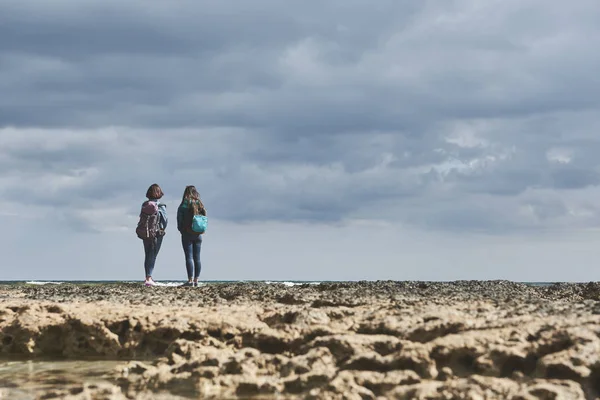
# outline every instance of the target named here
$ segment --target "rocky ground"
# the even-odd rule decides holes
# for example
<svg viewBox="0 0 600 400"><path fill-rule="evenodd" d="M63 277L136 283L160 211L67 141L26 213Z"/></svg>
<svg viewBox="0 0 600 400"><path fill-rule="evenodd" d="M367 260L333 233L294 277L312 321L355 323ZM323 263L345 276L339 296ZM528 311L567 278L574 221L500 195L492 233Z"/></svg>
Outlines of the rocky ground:
<svg viewBox="0 0 600 400"><path fill-rule="evenodd" d="M429 399L600 399L600 283L555 285L542 288L500 281L439 283L409 282L337 283L288 287L278 284L208 284L198 288L144 287L138 284L120 285L0 286L0 355L5 359L97 359L124 360L105 384L58 385L39 394L39 398L101 399L152 398L180 396L186 398Z"/></svg>

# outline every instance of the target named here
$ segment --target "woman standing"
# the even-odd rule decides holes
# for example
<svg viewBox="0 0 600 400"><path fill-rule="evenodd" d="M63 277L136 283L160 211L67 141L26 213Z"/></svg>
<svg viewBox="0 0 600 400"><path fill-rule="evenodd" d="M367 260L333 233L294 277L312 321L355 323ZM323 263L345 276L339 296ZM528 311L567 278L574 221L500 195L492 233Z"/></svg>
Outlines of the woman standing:
<svg viewBox="0 0 600 400"><path fill-rule="evenodd" d="M153 184L148 189L146 195L148 200L143 203L137 230L136 231L138 235L143 241L145 253L145 259L144 263L145 273L145 286L153 286L157 283L153 280L152 276L157 256L160 250L168 221L166 208L166 204L160 203L160 200L164 195L162 190L158 184Z"/></svg>
<svg viewBox="0 0 600 400"><path fill-rule="evenodd" d="M187 186L184 191L182 201L177 212L177 225L182 237L182 244L185 256L188 281L182 286L197 286L201 268L200 255L202 240L202 233L195 232L192 228L193 216L200 215L206 216L206 211L199 194L197 190L194 186Z"/></svg>

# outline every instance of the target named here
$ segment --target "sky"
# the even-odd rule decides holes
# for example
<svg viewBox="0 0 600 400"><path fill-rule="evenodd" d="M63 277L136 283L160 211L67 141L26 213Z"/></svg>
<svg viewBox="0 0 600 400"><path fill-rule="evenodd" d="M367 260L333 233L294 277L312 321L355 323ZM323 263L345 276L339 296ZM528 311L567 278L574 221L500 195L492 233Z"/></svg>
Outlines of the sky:
<svg viewBox="0 0 600 400"><path fill-rule="evenodd" d="M134 231L147 187L156 182L163 188L171 222L154 273L155 280L186 280L185 263L174 215L186 185L197 185L208 212L210 226L203 240L201 280L417 280L506 279L518 281L600 281L600 3L596 0L563 1L553 0L361 0L263 0L243 1L173 0L168 2L141 0L1 0L0 5L0 232L0 280L143 280L143 246Z"/></svg>

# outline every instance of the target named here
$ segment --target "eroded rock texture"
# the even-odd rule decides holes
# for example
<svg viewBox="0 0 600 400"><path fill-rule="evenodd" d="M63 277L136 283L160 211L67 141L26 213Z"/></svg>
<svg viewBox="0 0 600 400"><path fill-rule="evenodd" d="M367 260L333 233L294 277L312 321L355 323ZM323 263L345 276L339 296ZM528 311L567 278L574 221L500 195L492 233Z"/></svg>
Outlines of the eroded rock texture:
<svg viewBox="0 0 600 400"><path fill-rule="evenodd" d="M600 284L563 284L540 288L500 281L440 283L394 282L321 284L290 287L264 284L208 284L199 288L146 288L134 285L31 287L0 287L0 351L4 357L34 358L39 356L74 359L92 357L125 360L113 375L114 387L90 388L85 386L61 395L75 398L155 398L159 392L181 397L224 398L393 399L600 399ZM43 394L47 398L60 397L61 392Z"/></svg>

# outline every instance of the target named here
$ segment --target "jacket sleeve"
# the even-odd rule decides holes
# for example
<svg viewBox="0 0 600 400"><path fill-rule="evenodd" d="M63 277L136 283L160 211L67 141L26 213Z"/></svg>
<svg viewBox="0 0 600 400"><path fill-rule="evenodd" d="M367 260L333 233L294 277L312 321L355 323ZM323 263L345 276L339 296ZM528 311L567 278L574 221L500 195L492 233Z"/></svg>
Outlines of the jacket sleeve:
<svg viewBox="0 0 600 400"><path fill-rule="evenodd" d="M183 207L179 206L177 212L177 228L179 232L182 232L183 226L184 211Z"/></svg>
<svg viewBox="0 0 600 400"><path fill-rule="evenodd" d="M160 204L159 207L159 213L161 221L162 228L165 229L167 228L168 223L168 219L166 205L164 204Z"/></svg>

